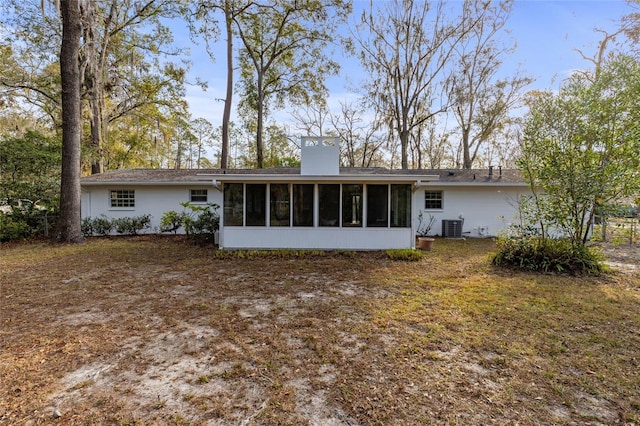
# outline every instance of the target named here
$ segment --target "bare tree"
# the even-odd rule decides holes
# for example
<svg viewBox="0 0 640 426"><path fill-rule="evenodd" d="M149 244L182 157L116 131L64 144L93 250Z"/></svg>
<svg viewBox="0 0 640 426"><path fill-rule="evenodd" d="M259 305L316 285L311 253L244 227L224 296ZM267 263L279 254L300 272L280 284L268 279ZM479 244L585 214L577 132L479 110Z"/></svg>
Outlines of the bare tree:
<svg viewBox="0 0 640 426"><path fill-rule="evenodd" d="M335 133L340 136L341 142L342 162L345 166L352 167L362 167L383 166L382 150L386 140L377 129L364 119L362 110L359 106L352 103L340 102L340 113L335 113L330 116L332 128Z"/></svg>
<svg viewBox="0 0 640 426"><path fill-rule="evenodd" d="M325 104L321 104L311 103L313 104L304 105L293 110L291 114L296 123L296 128L304 133L304 135L321 137L326 135L328 131L327 125L330 119L330 112Z"/></svg>
<svg viewBox="0 0 640 426"><path fill-rule="evenodd" d="M512 52L514 48L503 48L496 42L495 37L504 27L511 12L512 0L503 0L498 4L487 7L473 2L465 3L468 15L478 17L476 24L456 46L454 60L455 66L448 82L451 108L459 127L461 139L462 167L466 169L472 168L480 148L492 138L496 132L505 125L509 111L520 99L520 90L533 80L517 74L512 77L502 79L496 78L502 62L502 57Z"/></svg>
<svg viewBox="0 0 640 426"><path fill-rule="evenodd" d="M412 161L417 168L422 168L437 169L443 167L452 162L447 154L447 150L450 145L450 135L446 130L446 126L436 120L436 117L431 117L418 130L416 136L412 138L412 152L413 156Z"/></svg>
<svg viewBox="0 0 640 426"><path fill-rule="evenodd" d="M341 164L346 167L363 167L382 166L384 162L383 150L386 140L384 136L375 126L376 119L365 120L364 115L362 101L356 103L340 101L340 111L331 111L324 105L315 104L303 106L294 110L292 116L296 122L296 128L306 135L317 136L338 136L340 140L340 148Z"/></svg>
<svg viewBox="0 0 640 426"><path fill-rule="evenodd" d="M472 1L466 0L461 15L455 19L447 19L445 11L445 1L429 2L409 0L395 0L378 4L371 1L369 10L363 13L354 37L361 63L370 76L365 86L367 93L380 117L381 122L389 127L391 137L395 136L399 139L401 168L409 168L408 155L411 138L428 119L446 110L446 105L435 103L438 88L443 72L450 60L456 46L484 16L469 15L469 7L465 6ZM482 1L479 5L486 6L488 2Z"/></svg>

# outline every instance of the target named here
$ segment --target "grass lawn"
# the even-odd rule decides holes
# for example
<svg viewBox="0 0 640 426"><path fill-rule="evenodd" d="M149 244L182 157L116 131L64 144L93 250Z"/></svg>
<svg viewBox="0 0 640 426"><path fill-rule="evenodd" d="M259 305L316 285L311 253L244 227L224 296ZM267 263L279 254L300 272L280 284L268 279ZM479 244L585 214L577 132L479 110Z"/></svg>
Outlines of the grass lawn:
<svg viewBox="0 0 640 426"><path fill-rule="evenodd" d="M499 425L640 424L640 269L623 270L599 277L542 276L494 269L486 259L495 246L491 240L436 240L434 249L417 262L390 261L383 253L332 253L301 256L273 255L217 256L212 249L193 246L179 238L141 237L90 240L86 245L72 246L39 243L0 245L0 424L62 424L365 425L494 424Z"/></svg>

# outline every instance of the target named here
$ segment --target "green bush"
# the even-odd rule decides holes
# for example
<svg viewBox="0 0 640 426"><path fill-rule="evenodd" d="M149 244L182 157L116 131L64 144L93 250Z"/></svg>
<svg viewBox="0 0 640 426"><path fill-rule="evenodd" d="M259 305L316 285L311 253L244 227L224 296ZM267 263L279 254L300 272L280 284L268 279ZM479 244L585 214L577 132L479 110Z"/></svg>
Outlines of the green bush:
<svg viewBox="0 0 640 426"><path fill-rule="evenodd" d="M149 229L151 225L151 216L147 214L142 216L116 218L111 222L116 232L123 235L138 235L139 232L145 229Z"/></svg>
<svg viewBox="0 0 640 426"><path fill-rule="evenodd" d="M23 239L31 237L34 233L34 228L22 217L9 214L0 213L0 241L4 242L7 241Z"/></svg>
<svg viewBox="0 0 640 426"><path fill-rule="evenodd" d="M151 216L150 214L133 217L124 217L111 220L104 215L94 218L87 217L82 220L81 227L84 236L109 236L114 229L118 234L127 235L137 235L142 230L151 228Z"/></svg>
<svg viewBox="0 0 640 426"><path fill-rule="evenodd" d="M423 252L419 250L413 249L391 249L385 251L386 255L392 260L409 261L419 261L423 256Z"/></svg>
<svg viewBox="0 0 640 426"><path fill-rule="evenodd" d="M162 215L160 223L160 232L172 232L175 234L183 225L185 213L179 213L175 211L166 211Z"/></svg>
<svg viewBox="0 0 640 426"><path fill-rule="evenodd" d="M114 229L114 225L112 221L104 215L100 215L99 217L94 218L90 218L90 217L82 219L81 228L84 236L105 236L110 235L112 230Z"/></svg>
<svg viewBox="0 0 640 426"><path fill-rule="evenodd" d="M205 205L194 205L187 202L180 203L184 209L183 213L178 213L174 211L165 212L161 220L161 231L165 232L176 231L182 226L189 237L194 241L200 243L215 243L215 233L219 230L220 222L220 217L218 213L219 206L214 203L208 203Z"/></svg>
<svg viewBox="0 0 640 426"><path fill-rule="evenodd" d="M556 239L532 237L518 238L500 237L497 241L498 250L492 257L492 263L497 266L512 268L520 270L548 273L554 272L558 273L581 274L599 274L604 271L603 259L601 255L585 245L579 244L577 245L566 239Z"/></svg>
<svg viewBox="0 0 640 426"><path fill-rule="evenodd" d="M8 201L3 200L2 204L4 208L0 213L0 241L6 241L29 238L38 235L48 235L49 229L55 222L55 211L39 205L35 202L25 199Z"/></svg>

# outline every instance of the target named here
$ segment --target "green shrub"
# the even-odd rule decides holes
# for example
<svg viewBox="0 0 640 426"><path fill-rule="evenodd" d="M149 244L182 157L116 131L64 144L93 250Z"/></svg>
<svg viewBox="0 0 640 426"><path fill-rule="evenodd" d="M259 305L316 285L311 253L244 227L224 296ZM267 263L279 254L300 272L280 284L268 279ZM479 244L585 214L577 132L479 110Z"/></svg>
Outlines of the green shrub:
<svg viewBox="0 0 640 426"><path fill-rule="evenodd" d="M553 272L575 274L598 274L604 271L603 259L601 255L585 245L577 245L566 239L544 239L536 237L518 238L500 237L497 241L498 250L492 257L492 263L497 266L506 267L522 270L549 273Z"/></svg>
<svg viewBox="0 0 640 426"><path fill-rule="evenodd" d="M117 218L111 221L111 223L116 232L123 235L138 235L139 232L145 229L149 229L151 225L151 216L148 214L134 217L127 217Z"/></svg>
<svg viewBox="0 0 640 426"><path fill-rule="evenodd" d="M0 241L4 242L7 241L23 239L31 237L34 233L34 228L22 217L9 214L0 213Z"/></svg>
<svg viewBox="0 0 640 426"><path fill-rule="evenodd" d="M220 221L220 217L218 213L219 206L213 203L209 203L205 205L194 205L187 202L181 204L185 209L182 215L182 225L187 233L193 241L204 243L215 243L215 234L219 229Z"/></svg>
<svg viewBox="0 0 640 426"><path fill-rule="evenodd" d="M173 232L174 234L183 226L184 218L184 213L179 213L175 211L167 211L162 214L160 225L160 232Z"/></svg>
<svg viewBox="0 0 640 426"><path fill-rule="evenodd" d="M81 230L84 236L86 237L91 236L94 234L93 223L93 219L89 217L87 217L82 219L81 224Z"/></svg>
<svg viewBox="0 0 640 426"><path fill-rule="evenodd" d="M45 207L26 199L2 201L3 210L0 213L0 241L6 241L29 238L38 235L48 235L49 230L55 223L55 210L45 208Z"/></svg>
<svg viewBox="0 0 640 426"><path fill-rule="evenodd" d="M423 252L419 250L406 248L408 249L391 249L385 251L386 255L392 260L409 261L419 261L423 256Z"/></svg>
<svg viewBox="0 0 640 426"><path fill-rule="evenodd" d="M109 236L114 229L118 234L127 235L137 235L142 230L151 228L151 216L150 214L133 217L124 217L111 220L104 215L94 218L87 217L82 220L81 227L84 236Z"/></svg>
<svg viewBox="0 0 640 426"><path fill-rule="evenodd" d="M110 235L111 231L114 229L114 225L112 221L104 215L100 215L99 217L93 218L89 217L82 219L81 228L84 236L105 236Z"/></svg>

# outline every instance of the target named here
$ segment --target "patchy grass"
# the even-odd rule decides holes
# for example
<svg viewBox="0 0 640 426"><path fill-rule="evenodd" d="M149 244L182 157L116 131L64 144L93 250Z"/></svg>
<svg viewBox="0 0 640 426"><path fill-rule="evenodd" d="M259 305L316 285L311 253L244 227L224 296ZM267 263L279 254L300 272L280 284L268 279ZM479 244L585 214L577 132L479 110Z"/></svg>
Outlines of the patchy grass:
<svg viewBox="0 0 640 426"><path fill-rule="evenodd" d="M635 270L594 277L578 278L507 272L491 267L487 254L496 248L491 240L439 241L416 262L394 262L384 253L255 253L231 256L187 244L179 238L141 237L91 240L82 246L54 246L43 243L0 245L0 424L43 424L55 421L67 424L331 424L335 425L438 424L640 424L640 332L640 274Z"/></svg>

